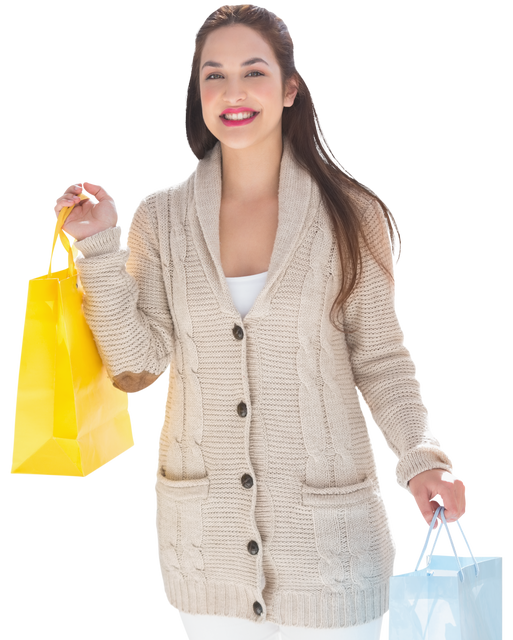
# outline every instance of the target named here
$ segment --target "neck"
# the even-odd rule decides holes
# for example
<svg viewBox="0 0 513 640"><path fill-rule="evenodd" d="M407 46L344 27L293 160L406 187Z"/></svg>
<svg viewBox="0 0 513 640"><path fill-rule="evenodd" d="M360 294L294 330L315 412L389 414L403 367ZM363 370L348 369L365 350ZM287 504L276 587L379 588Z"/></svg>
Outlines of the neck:
<svg viewBox="0 0 513 640"><path fill-rule="evenodd" d="M277 197L279 184L279 175L283 146L281 130L278 135L269 137L260 143L244 149L233 149L221 143L222 159L222 199L227 200L245 202Z"/></svg>

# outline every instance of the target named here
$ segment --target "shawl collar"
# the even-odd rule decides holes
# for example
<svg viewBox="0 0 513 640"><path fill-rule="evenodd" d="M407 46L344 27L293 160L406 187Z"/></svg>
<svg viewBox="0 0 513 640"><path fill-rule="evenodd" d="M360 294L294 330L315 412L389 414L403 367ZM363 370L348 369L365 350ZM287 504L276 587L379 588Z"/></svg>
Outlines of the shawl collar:
<svg viewBox="0 0 513 640"><path fill-rule="evenodd" d="M269 293L303 238L314 217L320 203L320 194L316 183L294 158L292 147L286 136L284 136L282 157L280 165L279 188L278 198L279 204L278 225L267 277L266 283L244 320L262 315L269 310L270 298ZM223 309L226 313L239 315L234 305L220 260L219 222L222 187L222 176L221 172L222 160L221 146L219 142L199 161L194 177L194 195L196 214L209 255L215 267L215 271L206 268L206 274L218 296Z"/></svg>

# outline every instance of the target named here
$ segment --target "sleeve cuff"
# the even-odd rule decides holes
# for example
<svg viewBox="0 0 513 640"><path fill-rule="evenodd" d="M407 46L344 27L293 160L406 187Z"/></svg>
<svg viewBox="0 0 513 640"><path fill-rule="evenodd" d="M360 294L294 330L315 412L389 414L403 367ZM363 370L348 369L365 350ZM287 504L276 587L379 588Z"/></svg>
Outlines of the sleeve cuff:
<svg viewBox="0 0 513 640"><path fill-rule="evenodd" d="M80 251L85 258L107 254L116 252L120 250L120 245L121 227L115 226L92 235L79 241L75 241L73 246Z"/></svg>
<svg viewBox="0 0 513 640"><path fill-rule="evenodd" d="M451 455L446 449L438 450L435 448L427 447L420 451L413 451L408 455L399 463L394 466L394 483L397 488L405 492L408 497L412 497L409 485L410 480L420 473L434 469L444 469L452 473L456 473L456 466Z"/></svg>

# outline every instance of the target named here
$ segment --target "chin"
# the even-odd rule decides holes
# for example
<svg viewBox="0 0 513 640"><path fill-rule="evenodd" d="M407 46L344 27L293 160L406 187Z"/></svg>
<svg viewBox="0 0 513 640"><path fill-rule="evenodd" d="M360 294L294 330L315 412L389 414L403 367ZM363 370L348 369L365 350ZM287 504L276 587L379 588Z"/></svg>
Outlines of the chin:
<svg viewBox="0 0 513 640"><path fill-rule="evenodd" d="M261 141L253 137L248 137L237 139L231 138L228 136L216 136L221 143L223 145L228 148L239 150L248 148L256 144Z"/></svg>

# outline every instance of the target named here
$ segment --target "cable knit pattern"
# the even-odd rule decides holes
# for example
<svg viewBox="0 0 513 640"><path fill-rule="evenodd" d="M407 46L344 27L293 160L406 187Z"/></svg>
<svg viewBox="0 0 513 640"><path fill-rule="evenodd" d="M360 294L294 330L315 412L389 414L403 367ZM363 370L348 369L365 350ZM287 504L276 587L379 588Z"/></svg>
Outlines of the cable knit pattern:
<svg viewBox="0 0 513 640"><path fill-rule="evenodd" d="M184 612L236 617L318 629L356 626L379 617L388 610L388 581L393 572L395 548L380 490L371 444L357 393L358 386L386 440L398 457L397 480L404 489L414 475L431 468L451 469L451 463L429 429L414 368L395 314L393 284L371 256L381 256L392 270L392 260L384 214L376 200L364 194L353 194L367 231L368 245L362 247L363 267L358 285L343 307L344 334L330 324L329 313L340 286L341 267L332 226L316 184L294 158L288 139L284 139L279 186L279 222L266 282L244 320L235 308L220 260L219 217L221 198L221 149L218 143L183 183L151 194L140 202L130 227L126 250L120 247L120 227L110 228L74 244L83 254L76 261L84 292L83 310L113 383L121 376L159 376L170 366L166 410L160 438L156 484L158 548L164 586L169 602Z"/></svg>

